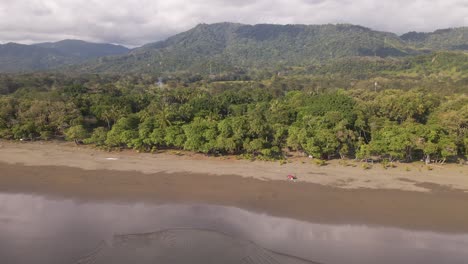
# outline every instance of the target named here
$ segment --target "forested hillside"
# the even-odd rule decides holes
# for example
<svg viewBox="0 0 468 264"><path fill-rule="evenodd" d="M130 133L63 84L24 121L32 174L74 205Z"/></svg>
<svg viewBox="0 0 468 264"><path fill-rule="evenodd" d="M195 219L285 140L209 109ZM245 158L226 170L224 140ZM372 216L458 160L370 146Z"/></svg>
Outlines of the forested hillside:
<svg viewBox="0 0 468 264"><path fill-rule="evenodd" d="M34 44L33 46L37 46L45 48L52 49L67 55L72 56L83 59L87 59L97 57L117 55L128 53L129 49L123 46L104 43L92 43L79 40L64 40L56 42L50 42Z"/></svg>
<svg viewBox="0 0 468 264"><path fill-rule="evenodd" d="M313 66L337 59L353 57L361 57L398 58L444 50L467 50L468 40L465 33L467 28L440 30L433 33L408 33L400 37L392 33L375 31L364 27L352 25L271 25L267 24L249 25L227 23L202 24L190 30L171 37L166 40L146 45L132 51L127 55L110 58L104 58L90 62L82 66L73 69L78 72L137 73L157 73L194 72L204 74L219 74L240 69L247 71L260 68L274 69L278 67L291 66Z"/></svg>
<svg viewBox="0 0 468 264"><path fill-rule="evenodd" d="M403 42L395 34L375 31L363 27L350 25L323 25L317 26L295 25L247 25L227 23L210 24L202 24L186 32L174 36L164 41L146 45L133 51L126 56L101 60L89 64L79 70L86 72L166 72L191 71L214 74L239 68L267 68L280 65L309 65L334 58L353 56L401 56L411 54L412 50L406 48Z"/></svg>
<svg viewBox="0 0 468 264"><path fill-rule="evenodd" d="M53 43L43 43L32 45L8 44L0 45L0 72L17 72L53 70L78 73L136 73L167 74L196 73L204 75L218 75L239 71L250 72L262 69L273 70L285 67L313 67L338 60L350 58L387 58L390 63L399 58L404 64L406 57L444 51L457 51L462 52L468 50L468 39L467 28L444 29L429 33L410 32L401 36L392 33L377 31L360 26L346 24L330 25L279 25L267 24L249 25L230 23L219 23L215 24L201 24L187 31L173 36L165 40L148 44L130 51L125 47L107 44L97 44L74 40L66 40Z"/></svg>
<svg viewBox="0 0 468 264"><path fill-rule="evenodd" d="M13 43L7 43L9 44L0 45L0 72L18 72L47 69L59 65L65 65L71 63L71 59L59 53L58 51L46 49L41 47L25 45Z"/></svg>
<svg viewBox="0 0 468 264"><path fill-rule="evenodd" d="M400 37L407 43L417 48L427 49L434 50L461 50L468 51L468 27L461 27L459 28L443 29L437 30L433 32L427 33L410 32L405 34Z"/></svg>
<svg viewBox="0 0 468 264"><path fill-rule="evenodd" d="M26 72L41 71L52 69L63 66L82 63L88 59L104 56L126 54L129 50L127 48L118 45L90 43L78 40L64 40L59 42L47 43L43 43L31 45L26 45L11 43L0 45L0 73Z"/></svg>
<svg viewBox="0 0 468 264"><path fill-rule="evenodd" d="M200 80L189 83L174 79L158 84L157 76L101 76L95 75L75 77L36 74L32 75L1 76L0 119L0 137L6 139L40 139L63 138L110 148L130 148L142 151L155 151L159 149L182 149L214 155L235 154L246 158L269 159L285 159L289 153L302 153L322 159L339 158L378 159L403 162L424 159L431 162L455 161L468 155L468 98L465 90L459 93L437 91L435 87L405 90L396 89L352 88L346 90L333 88L318 89L312 85L321 81L315 77L275 77L270 80L225 82ZM323 88L327 81L322 79Z"/></svg>

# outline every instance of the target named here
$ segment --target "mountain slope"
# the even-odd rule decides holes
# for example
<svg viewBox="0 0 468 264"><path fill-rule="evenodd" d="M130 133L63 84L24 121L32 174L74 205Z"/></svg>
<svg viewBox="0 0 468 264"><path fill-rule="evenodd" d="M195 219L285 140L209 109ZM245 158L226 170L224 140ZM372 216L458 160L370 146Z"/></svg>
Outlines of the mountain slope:
<svg viewBox="0 0 468 264"><path fill-rule="evenodd" d="M398 57L418 53L409 47L396 34L376 31L363 27L351 25L247 25L228 23L217 24L202 24L188 31L176 35L164 41L149 44L137 49L133 50L127 55L110 58L104 58L88 63L78 70L86 72L112 72L116 73L129 72L164 72L191 71L207 73L216 73L237 68L261 67L261 68L278 65L307 65L336 58L355 56L377 56L384 57L391 56Z"/></svg>
<svg viewBox="0 0 468 264"><path fill-rule="evenodd" d="M19 72L41 70L72 63L72 59L55 50L44 48L37 46L32 46L13 43L7 43L9 44L0 45L0 72Z"/></svg>
<svg viewBox="0 0 468 264"><path fill-rule="evenodd" d="M117 55L128 53L129 49L123 46L103 43L91 43L80 40L61 40L63 41L34 44L36 46L53 49L67 55L73 56L86 59L89 58Z"/></svg>
<svg viewBox="0 0 468 264"><path fill-rule="evenodd" d="M463 79L468 79L468 53L453 51L441 51L422 55L407 57L399 59L388 59L369 57L351 57L333 60L311 70L318 75L335 74L342 76L348 76L352 78L360 78L365 79L371 76L380 76L385 75L404 76L413 77L417 76L422 77L435 77L442 78L447 77L455 81Z"/></svg>
<svg viewBox="0 0 468 264"><path fill-rule="evenodd" d="M54 43L43 43L29 46L16 44L0 45L0 71L28 71L58 68L63 71L72 71L78 73L165 73L169 74L185 72L215 75L228 72L247 71L254 69L274 70L286 66L309 66L320 65L332 61L350 58L391 58L390 65L395 64L391 60L412 56L447 51L468 51L468 27L438 30L431 33L410 32L401 36L391 33L372 30L365 27L347 24L331 25L276 25L270 24L248 25L232 23L217 23L215 24L201 24L187 31L173 36L163 41L152 43L130 51L124 47L107 44L96 44L73 40L66 40Z"/></svg>
<svg viewBox="0 0 468 264"><path fill-rule="evenodd" d="M468 27L461 27L459 28L441 29L430 33L426 33L410 32L405 34L401 36L401 39L408 43L408 44L413 45L417 48L429 49L434 50L464 50L468 51Z"/></svg>
<svg viewBox="0 0 468 264"><path fill-rule="evenodd" d="M45 43L30 45L11 43L0 45L0 72L24 72L45 70L62 66L81 63L88 59L93 58L111 55L126 54L129 50L122 46L107 44L90 43L77 40L65 40L53 43Z"/></svg>

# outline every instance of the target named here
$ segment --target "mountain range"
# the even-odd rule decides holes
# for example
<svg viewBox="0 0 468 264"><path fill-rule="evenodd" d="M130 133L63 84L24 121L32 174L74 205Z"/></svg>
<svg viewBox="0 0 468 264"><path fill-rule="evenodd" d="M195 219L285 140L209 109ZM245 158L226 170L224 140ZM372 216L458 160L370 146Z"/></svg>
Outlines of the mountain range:
<svg viewBox="0 0 468 264"><path fill-rule="evenodd" d="M192 72L206 74L214 74L239 69L273 68L280 66L308 66L343 58L364 57L399 58L441 51L468 51L468 27L444 29L428 33L409 32L400 36L393 33L377 31L361 26L345 24L331 25L278 25L268 24L248 25L232 23L218 23L214 24L200 24L187 31L173 36L165 40L152 43L130 50L124 47L110 44L97 44L74 40L68 40L52 43L44 43L32 45L10 44L0 45L0 72L17 72L59 69L81 73L155 73Z"/></svg>
<svg viewBox="0 0 468 264"><path fill-rule="evenodd" d="M79 64L93 58L115 55L120 55L128 53L129 49L123 46L110 44L91 43L79 40L63 40L58 42L41 43L30 45L26 45L14 43L8 43L0 46L0 72L25 72L46 70L69 65Z"/></svg>

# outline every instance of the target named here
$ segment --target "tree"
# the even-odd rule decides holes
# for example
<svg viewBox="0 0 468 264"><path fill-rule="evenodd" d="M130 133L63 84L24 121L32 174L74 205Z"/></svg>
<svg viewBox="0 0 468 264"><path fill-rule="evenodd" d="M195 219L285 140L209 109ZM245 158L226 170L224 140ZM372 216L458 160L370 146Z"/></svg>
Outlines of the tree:
<svg viewBox="0 0 468 264"><path fill-rule="evenodd" d="M19 139L28 138L28 139L33 140L38 134L37 129L34 123L35 122L28 121L23 123L13 125L12 130L13 136L15 139Z"/></svg>
<svg viewBox="0 0 468 264"><path fill-rule="evenodd" d="M117 106L113 105L108 108L104 110L101 114L101 118L105 120L107 124L108 129L111 129L111 125L123 115L123 112Z"/></svg>
<svg viewBox="0 0 468 264"><path fill-rule="evenodd" d="M376 115L388 118L389 120L399 122L397 123L402 123L407 120L411 119L421 123L423 123L427 121L431 109L435 109L440 103L440 99L436 95L414 90L406 91L389 89L378 94L373 103Z"/></svg>
<svg viewBox="0 0 468 264"><path fill-rule="evenodd" d="M102 127L98 127L94 129L90 137L84 140L85 143L90 144L94 144L97 146L101 146L105 144L107 138L107 134L108 132L106 128Z"/></svg>
<svg viewBox="0 0 468 264"><path fill-rule="evenodd" d="M381 156L386 157L391 161L398 160L402 160L411 161L413 151L416 146L415 140L416 136L412 132L410 127L414 124L409 123L404 125L398 125L394 123L388 123L382 128L378 131L374 133L370 145L373 153Z"/></svg>
<svg viewBox="0 0 468 264"><path fill-rule="evenodd" d="M306 137L306 133L305 129L294 125L289 127L288 132L288 136L286 142L287 147L288 147L292 150L303 150L302 146L304 142Z"/></svg>
<svg viewBox="0 0 468 264"><path fill-rule="evenodd" d="M165 143L168 147L183 148L186 140L186 137L183 129L181 125L179 124L173 124L173 125L166 128L165 131L165 135L164 139Z"/></svg>
<svg viewBox="0 0 468 264"><path fill-rule="evenodd" d="M120 118L108 133L106 138L105 144L110 147L120 147L122 146L133 147L134 140L138 139L138 131L137 131L139 120L135 115L130 115L132 116L124 117Z"/></svg>
<svg viewBox="0 0 468 264"><path fill-rule="evenodd" d="M183 126L183 128L186 138L184 149L194 151L205 153L210 153L215 151L216 147L216 139L218 131L217 130L217 125L216 121L196 117L191 123Z"/></svg>
<svg viewBox="0 0 468 264"><path fill-rule="evenodd" d="M69 128L65 131L66 140L70 140L79 141L84 139L88 137L88 131L81 125L76 125Z"/></svg>
<svg viewBox="0 0 468 264"><path fill-rule="evenodd" d="M421 126L419 133L420 136L418 141L419 145L419 148L423 151L424 155L425 162L429 163L433 161L443 163L447 160L446 159L457 154L456 138L448 134L444 129L437 125L433 125L429 126Z"/></svg>
<svg viewBox="0 0 468 264"><path fill-rule="evenodd" d="M229 153L233 154L241 150L248 131L248 127L247 120L242 116L238 116L234 117L229 117L219 122L217 128L219 133L216 140L216 148L220 151L224 153Z"/></svg>
<svg viewBox="0 0 468 264"><path fill-rule="evenodd" d="M318 129L314 131L313 135L307 139L305 144L304 149L308 154L325 159L330 159L330 157L336 153L340 144L333 130L327 129Z"/></svg>

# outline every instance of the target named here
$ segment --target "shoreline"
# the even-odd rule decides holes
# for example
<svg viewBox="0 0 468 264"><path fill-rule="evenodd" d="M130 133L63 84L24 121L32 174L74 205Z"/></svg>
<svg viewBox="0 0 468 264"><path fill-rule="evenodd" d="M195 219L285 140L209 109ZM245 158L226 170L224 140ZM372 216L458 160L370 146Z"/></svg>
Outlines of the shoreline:
<svg viewBox="0 0 468 264"><path fill-rule="evenodd" d="M210 158L202 155L178 156L167 154L141 154L127 151L121 152L106 152L86 147L78 147L64 143L0 143L0 193L29 193L60 198L69 198L84 202L92 200L120 202L177 203L202 203L236 207L267 214L318 223L368 225L395 227L411 230L422 230L454 233L459 232L468 233L468 211L466 207L468 196L465 187L466 174L458 172L462 168L455 166L429 171L429 175L413 171L374 169L368 170L331 164L323 167L298 161L284 165L273 162L256 162ZM285 172L294 170L300 179L295 182L286 181ZM405 178L401 178L401 173L408 173ZM441 170L447 175L437 175ZM388 174L378 175L379 170ZM422 177L427 181L418 181Z"/></svg>
<svg viewBox="0 0 468 264"><path fill-rule="evenodd" d="M310 183L299 184L280 180L265 181L260 179L237 177L233 175L220 175L216 177L200 174L176 173L166 173L146 174L134 171L90 170L60 166L29 166L8 164L0 162L0 170L5 177L0 177L0 193L21 193L39 195L56 199L71 199L79 202L98 201L118 203L128 203L141 202L153 204L209 204L236 207L259 213L316 223L346 225L361 225L393 227L405 229L449 233L468 233L468 211L466 205L468 193L447 189L436 189L432 192L416 192L397 190L357 189L347 189Z"/></svg>
<svg viewBox="0 0 468 264"><path fill-rule="evenodd" d="M349 160L345 161L348 166L342 165L340 160L327 161L327 166L318 166L313 160L306 157L291 158L287 164L271 161L258 161L240 160L234 156L211 157L200 154L182 151L167 151L155 154L145 153L140 153L130 150L108 152L89 146L77 146L73 143L65 142L22 142L0 141L0 161L9 164L23 164L27 166L63 166L91 170L135 171L147 174L164 173L191 173L215 176L224 175L232 175L263 180L287 180L287 175L293 174L298 177L297 183L312 183L346 189L385 189L424 192L431 192L435 189L452 189L468 193L468 166L456 164L432 165L430 171L425 164L419 163L403 164L398 162L396 168L384 169L380 164L374 164L371 169L364 169L360 166L364 163Z"/></svg>

